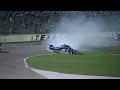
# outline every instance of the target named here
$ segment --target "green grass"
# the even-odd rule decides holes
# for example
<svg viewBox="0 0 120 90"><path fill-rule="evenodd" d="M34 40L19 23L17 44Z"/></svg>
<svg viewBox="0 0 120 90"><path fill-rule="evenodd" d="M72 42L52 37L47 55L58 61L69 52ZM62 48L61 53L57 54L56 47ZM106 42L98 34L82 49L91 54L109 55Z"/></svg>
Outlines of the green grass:
<svg viewBox="0 0 120 90"><path fill-rule="evenodd" d="M34 57L30 58L27 60L28 66L34 68L44 70L60 72L65 73L75 74L92 75L110 76L115 76L120 77L120 55L111 55L114 54L120 54L120 50L105 50L101 51L97 51L87 52L83 52L83 55L72 55L62 54L46 55Z"/></svg>

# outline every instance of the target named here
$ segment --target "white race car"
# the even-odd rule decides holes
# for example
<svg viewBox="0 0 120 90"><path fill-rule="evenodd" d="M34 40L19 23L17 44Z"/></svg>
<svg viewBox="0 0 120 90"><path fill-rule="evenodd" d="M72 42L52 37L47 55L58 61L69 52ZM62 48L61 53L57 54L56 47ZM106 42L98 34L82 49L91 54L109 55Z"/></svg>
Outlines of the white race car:
<svg viewBox="0 0 120 90"><path fill-rule="evenodd" d="M81 53L77 50L73 49L68 45L64 44L65 45L62 45L58 47L54 47L53 45L49 45L49 49L53 50L55 54L56 53L60 53L61 51L65 52L69 54L79 54Z"/></svg>

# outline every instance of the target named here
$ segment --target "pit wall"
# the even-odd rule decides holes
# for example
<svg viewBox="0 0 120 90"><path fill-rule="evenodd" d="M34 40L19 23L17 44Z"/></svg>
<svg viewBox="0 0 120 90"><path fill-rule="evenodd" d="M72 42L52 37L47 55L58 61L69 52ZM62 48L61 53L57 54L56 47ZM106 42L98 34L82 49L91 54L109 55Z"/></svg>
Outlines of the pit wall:
<svg viewBox="0 0 120 90"><path fill-rule="evenodd" d="M17 34L15 35L0 35L0 43L4 43L15 42L23 42L36 41L46 40L54 38L55 35L53 34ZM95 35L99 37L99 36L102 37L114 37L112 38L116 37L117 34L120 33L120 32L103 32L99 33L94 33ZM83 33L86 35L89 35L90 33L91 32L87 33ZM79 34L77 33L73 35Z"/></svg>

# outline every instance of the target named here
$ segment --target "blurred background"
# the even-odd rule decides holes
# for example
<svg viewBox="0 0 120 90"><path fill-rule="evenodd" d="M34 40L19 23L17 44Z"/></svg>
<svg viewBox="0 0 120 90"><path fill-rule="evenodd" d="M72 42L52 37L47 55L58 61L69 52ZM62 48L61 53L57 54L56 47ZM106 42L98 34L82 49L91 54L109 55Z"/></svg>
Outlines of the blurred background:
<svg viewBox="0 0 120 90"><path fill-rule="evenodd" d="M0 11L0 35L4 35L17 34L44 34L51 33L55 32L56 29L54 28L56 27L58 22L60 21L61 17L66 16L66 17L71 19L74 15L74 17L84 16L86 17L86 21L90 19L91 17L94 18L99 18L103 19L105 24L103 32L104 31L108 32L115 31L120 31L120 11Z"/></svg>

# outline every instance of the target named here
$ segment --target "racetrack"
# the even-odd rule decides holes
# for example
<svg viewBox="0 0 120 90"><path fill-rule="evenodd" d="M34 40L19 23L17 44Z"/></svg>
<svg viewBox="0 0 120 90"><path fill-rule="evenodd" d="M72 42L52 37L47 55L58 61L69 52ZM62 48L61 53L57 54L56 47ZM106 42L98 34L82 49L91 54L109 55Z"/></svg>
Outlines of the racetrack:
<svg viewBox="0 0 120 90"><path fill-rule="evenodd" d="M29 69L25 67L24 58L35 55L45 54L49 53L49 52L43 49L43 47L40 42L35 42L31 43L19 43L3 44L2 47L2 51L4 52L0 53L0 79L47 79L44 76L40 75Z"/></svg>
<svg viewBox="0 0 120 90"><path fill-rule="evenodd" d="M46 51L43 45L41 44L43 43L37 42L33 42L31 43L15 43L3 44L2 47L3 52L1 53L0 54L0 79L47 79L44 76L40 75L29 69L25 67L24 59L27 57L33 56L36 55L44 54L48 54L51 52ZM111 42L111 46L109 47L101 48L103 49L108 48L112 49L116 49L116 48L120 49L120 42L118 41L113 41L115 42Z"/></svg>

